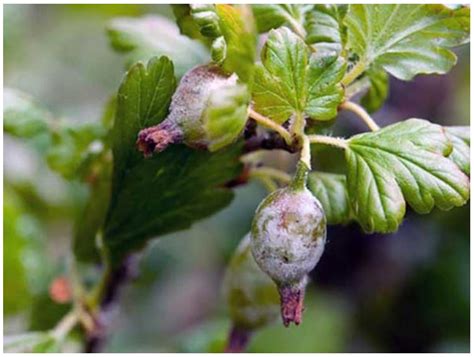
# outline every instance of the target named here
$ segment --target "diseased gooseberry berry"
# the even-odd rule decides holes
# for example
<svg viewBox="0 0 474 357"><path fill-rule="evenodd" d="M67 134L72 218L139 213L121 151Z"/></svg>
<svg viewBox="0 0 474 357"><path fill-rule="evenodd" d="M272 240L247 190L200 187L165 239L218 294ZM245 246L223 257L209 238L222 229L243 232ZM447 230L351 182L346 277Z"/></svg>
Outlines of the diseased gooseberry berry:
<svg viewBox="0 0 474 357"><path fill-rule="evenodd" d="M291 184L287 187L274 191L263 200L258 207L253 220L251 234L252 241L251 245L252 253L258 265L274 280L278 287L281 301L281 313L284 325L288 326L291 321L297 324L301 323L305 288L307 281L307 275L317 264L323 252L326 239L326 218L321 204L306 187L306 181L308 169L306 165L299 161L296 175Z"/></svg>
<svg viewBox="0 0 474 357"><path fill-rule="evenodd" d="M141 130L138 136L137 143L138 149L148 156L155 152L161 152L169 145L175 143L183 143L192 148L201 149L217 150L233 141L243 129L247 117L246 112L246 106L243 105L236 124L234 116L229 118L226 112L220 114L216 120L222 123L209 122L208 108L213 105L217 107L224 106L230 102L236 106L247 101L247 91L244 85L237 84L238 78L236 74L228 75L223 72L221 68L215 65L202 65L194 68L187 72L182 78L179 85L172 98L169 114L166 119L157 125Z"/></svg>

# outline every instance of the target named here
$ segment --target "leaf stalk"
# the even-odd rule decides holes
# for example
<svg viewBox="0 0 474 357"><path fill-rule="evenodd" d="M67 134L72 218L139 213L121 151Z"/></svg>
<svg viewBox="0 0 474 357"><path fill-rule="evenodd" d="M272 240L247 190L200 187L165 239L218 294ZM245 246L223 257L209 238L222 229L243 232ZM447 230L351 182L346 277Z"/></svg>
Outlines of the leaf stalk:
<svg viewBox="0 0 474 357"><path fill-rule="evenodd" d="M273 130L279 133L283 138L288 145L292 145L291 144L293 140L291 135L289 131L287 130L282 126L276 123L272 120L266 117L250 108L248 113L249 117L253 119L262 126Z"/></svg>
<svg viewBox="0 0 474 357"><path fill-rule="evenodd" d="M378 125L372 118L365 110L364 108L357 104L353 102L349 101L344 101L339 107L340 109L350 111L357 115L359 118L363 120L370 129L370 130L375 131L379 130L380 128Z"/></svg>
<svg viewBox="0 0 474 357"><path fill-rule="evenodd" d="M323 144L339 148L344 150L348 148L348 144L346 140L342 138L338 138L321 135L308 135L308 139L311 144Z"/></svg>

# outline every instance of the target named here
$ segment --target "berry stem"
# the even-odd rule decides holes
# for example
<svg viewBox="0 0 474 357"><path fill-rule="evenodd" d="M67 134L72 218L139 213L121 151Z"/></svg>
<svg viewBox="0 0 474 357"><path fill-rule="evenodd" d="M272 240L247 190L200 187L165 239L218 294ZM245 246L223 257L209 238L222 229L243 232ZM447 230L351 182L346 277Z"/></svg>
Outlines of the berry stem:
<svg viewBox="0 0 474 357"><path fill-rule="evenodd" d="M254 119L260 125L273 130L279 133L283 138L288 145L291 145L292 141L292 137L290 133L282 126L276 123L270 119L264 116L250 108L248 113L250 118Z"/></svg>
<svg viewBox="0 0 474 357"><path fill-rule="evenodd" d="M295 174L290 185L291 188L296 191L300 191L305 189L309 170L310 170L306 164L303 160L300 160L297 164Z"/></svg>
<svg viewBox="0 0 474 357"><path fill-rule="evenodd" d="M347 149L348 145L347 140L346 140L342 138L337 138L328 136L320 135L308 135L309 142L312 144L323 144L335 147L342 149Z"/></svg>
<svg viewBox="0 0 474 357"><path fill-rule="evenodd" d="M372 131L376 131L380 129L380 128L377 124L372 118L364 109L364 108L357 104L353 102L349 101L344 101L339 107L340 109L350 111L357 115L359 118L363 120L366 124Z"/></svg>
<svg viewBox="0 0 474 357"><path fill-rule="evenodd" d="M308 170L311 170L311 154L310 143L309 139L307 135L303 135L302 137L303 143L300 160L306 164Z"/></svg>

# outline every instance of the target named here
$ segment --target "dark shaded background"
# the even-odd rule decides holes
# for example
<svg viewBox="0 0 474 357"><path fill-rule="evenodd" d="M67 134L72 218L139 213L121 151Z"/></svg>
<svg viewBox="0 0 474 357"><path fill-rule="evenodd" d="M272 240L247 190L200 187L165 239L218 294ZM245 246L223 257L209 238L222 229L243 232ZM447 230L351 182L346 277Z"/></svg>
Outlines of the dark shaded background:
<svg viewBox="0 0 474 357"><path fill-rule="evenodd" d="M326 251L312 276L314 283L309 286L303 326L286 329L278 325L259 332L250 347L252 352L429 352L469 352L469 205L447 212L436 211L422 217L409 211L399 232L389 235L364 235L356 224L329 228ZM113 333L106 346L108 352L218 351L222 348L229 324L220 292L220 284L226 263L241 238L247 231L257 204L266 194L257 182L239 189L232 205L214 217L195 224L191 230L165 236L151 245L140 262L140 276L126 287L112 327ZM172 16L169 6L120 5L4 5L4 78L6 86L22 89L36 97L54 113L74 120L97 121L108 96L117 89L125 69L123 59L109 48L103 26L114 16L137 16L150 13ZM4 251L4 284L5 334L50 328L69 307L53 303L46 292L53 277L63 273L69 247L72 222L85 191L80 185L68 185L49 170L39 157L20 141L4 136L4 234L14 237ZM445 125L469 125L469 45L458 50L459 64L447 76L420 76L408 83L391 79L390 96L383 109L373 116L381 126L411 117L423 118ZM318 166L324 169L343 172L342 155L330 149L318 153ZM336 135L348 135L365 129L356 118L342 113L333 129ZM79 348L77 337L68 341L68 350ZM93 267L82 267L91 276L96 273Z"/></svg>

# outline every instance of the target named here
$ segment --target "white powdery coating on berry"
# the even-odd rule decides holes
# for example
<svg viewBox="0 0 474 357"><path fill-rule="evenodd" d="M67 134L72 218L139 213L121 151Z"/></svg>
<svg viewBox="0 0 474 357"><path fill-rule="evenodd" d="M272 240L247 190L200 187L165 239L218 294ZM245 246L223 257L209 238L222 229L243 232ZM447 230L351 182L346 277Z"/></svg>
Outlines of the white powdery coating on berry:
<svg viewBox="0 0 474 357"><path fill-rule="evenodd" d="M293 285L300 282L317 264L323 252L326 238L326 221L323 209L315 197L306 189L296 192L288 188L284 188L276 191L269 195L258 207L252 226L252 253L259 266L280 286Z"/></svg>
<svg viewBox="0 0 474 357"><path fill-rule="evenodd" d="M184 141L191 146L207 146L207 140L202 121L202 115L208 104L213 93L218 93L219 89L223 87L236 84L238 78L236 74L229 76L225 75L219 67L212 65L205 65L195 67L186 73L182 78L177 89L172 98L170 106L170 113L167 119L172 121L178 125L182 130L184 134Z"/></svg>

